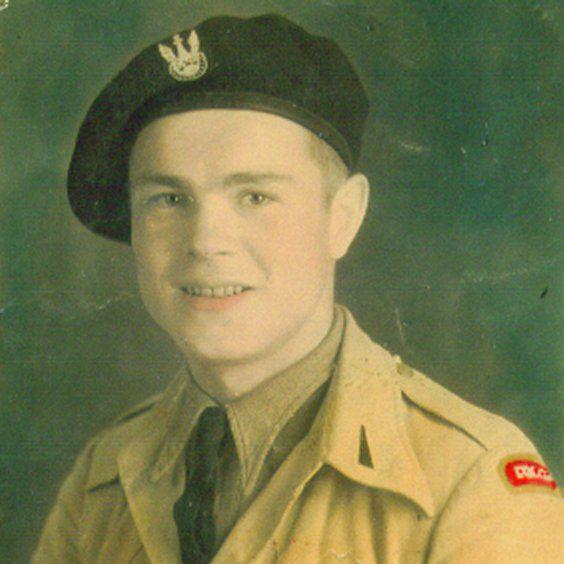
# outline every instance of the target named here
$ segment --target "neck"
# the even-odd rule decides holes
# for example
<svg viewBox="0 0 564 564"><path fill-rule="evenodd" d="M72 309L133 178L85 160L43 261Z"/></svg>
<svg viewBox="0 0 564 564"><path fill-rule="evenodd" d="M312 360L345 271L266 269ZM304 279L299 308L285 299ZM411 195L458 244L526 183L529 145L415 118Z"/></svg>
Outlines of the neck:
<svg viewBox="0 0 564 564"><path fill-rule="evenodd" d="M273 377L299 361L306 356L318 346L331 329L334 313L334 306L332 302L329 307L324 307L306 322L296 333L274 351L251 360L237 363L219 362L209 362L201 358L188 358L188 365L192 375L197 384L209 395L221 403L228 403L244 396L268 381Z"/></svg>

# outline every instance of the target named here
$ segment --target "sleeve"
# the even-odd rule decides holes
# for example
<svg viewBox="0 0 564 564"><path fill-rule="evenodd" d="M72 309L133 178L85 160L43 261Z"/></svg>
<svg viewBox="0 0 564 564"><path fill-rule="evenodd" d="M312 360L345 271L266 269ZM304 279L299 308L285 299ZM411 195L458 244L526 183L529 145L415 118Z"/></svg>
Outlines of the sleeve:
<svg viewBox="0 0 564 564"><path fill-rule="evenodd" d="M83 510L85 495L85 486L89 473L92 448L88 447L78 458L73 469L62 485L54 505L46 521L37 547L32 559L32 564L67 564L80 562L79 544L80 532L80 524Z"/></svg>
<svg viewBox="0 0 564 564"><path fill-rule="evenodd" d="M507 448L497 448L486 453L474 464L452 493L438 521L433 536L429 564L464 564L477 563L514 564L525 563L562 564L564 560L564 508L556 484L542 460L527 440L525 450L511 450Z"/></svg>

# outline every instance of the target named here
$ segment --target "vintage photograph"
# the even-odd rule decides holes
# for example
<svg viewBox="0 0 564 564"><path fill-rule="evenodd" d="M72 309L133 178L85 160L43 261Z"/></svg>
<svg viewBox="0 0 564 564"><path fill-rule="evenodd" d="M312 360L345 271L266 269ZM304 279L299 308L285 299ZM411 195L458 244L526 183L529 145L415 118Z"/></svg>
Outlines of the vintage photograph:
<svg viewBox="0 0 564 564"><path fill-rule="evenodd" d="M0 563L205 563L559 563L562 557L564 513L558 484L564 479L562 332L562 10L555 1L256 0L0 1L1 128L0 367Z"/></svg>

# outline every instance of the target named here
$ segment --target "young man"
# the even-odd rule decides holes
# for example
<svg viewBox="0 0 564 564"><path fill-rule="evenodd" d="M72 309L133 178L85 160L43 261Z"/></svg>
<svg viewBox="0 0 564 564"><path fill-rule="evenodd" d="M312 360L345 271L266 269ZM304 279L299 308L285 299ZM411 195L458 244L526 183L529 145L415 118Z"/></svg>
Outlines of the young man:
<svg viewBox="0 0 564 564"><path fill-rule="evenodd" d="M132 411L88 445L62 489L35 554L35 562L334 562L558 562L562 512L555 483L530 442L512 425L457 398L389 355L360 330L347 310L334 304L335 262L344 255L362 223L368 200L368 179L354 171L368 102L356 74L337 46L275 15L249 19L215 18L145 49L112 81L93 104L80 131L69 174L69 197L76 215L94 232L132 244L143 302L153 317L172 337L186 356L186 368L163 394Z"/></svg>

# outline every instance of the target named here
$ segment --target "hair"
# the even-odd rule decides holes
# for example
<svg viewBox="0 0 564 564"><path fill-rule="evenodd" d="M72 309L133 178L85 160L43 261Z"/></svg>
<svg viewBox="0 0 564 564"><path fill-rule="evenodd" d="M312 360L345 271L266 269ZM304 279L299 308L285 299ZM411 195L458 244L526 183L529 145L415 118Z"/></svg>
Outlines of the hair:
<svg viewBox="0 0 564 564"><path fill-rule="evenodd" d="M324 186L326 193L326 205L330 205L339 187L348 179L351 174L350 170L332 146L331 146L311 131L308 131L309 137L310 154L317 163L324 174Z"/></svg>

